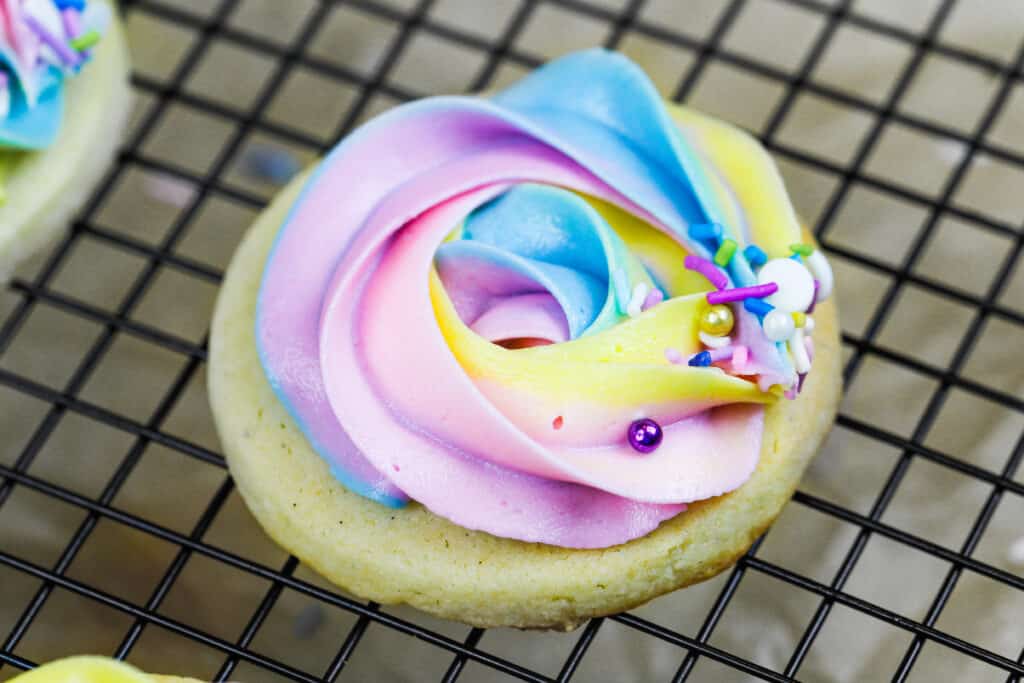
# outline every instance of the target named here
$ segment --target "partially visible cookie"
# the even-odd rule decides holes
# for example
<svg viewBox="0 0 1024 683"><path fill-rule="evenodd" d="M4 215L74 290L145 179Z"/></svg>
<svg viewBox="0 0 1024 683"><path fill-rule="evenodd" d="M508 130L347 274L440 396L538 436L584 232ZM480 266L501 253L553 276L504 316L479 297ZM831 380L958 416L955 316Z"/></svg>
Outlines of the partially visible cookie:
<svg viewBox="0 0 1024 683"><path fill-rule="evenodd" d="M14 153L0 141L0 182L3 198L0 202L0 284L8 279L16 266L56 237L91 194L109 166L118 147L131 106L129 57L120 21L114 9L102 40L92 48L93 56L80 73L65 81L64 119L56 139L44 149ZM105 5L104 0L91 0L94 4Z"/></svg>
<svg viewBox="0 0 1024 683"><path fill-rule="evenodd" d="M161 675L152 675L143 672L128 663L101 656L82 655L70 657L48 663L11 679L20 683L199 683L195 679Z"/></svg>

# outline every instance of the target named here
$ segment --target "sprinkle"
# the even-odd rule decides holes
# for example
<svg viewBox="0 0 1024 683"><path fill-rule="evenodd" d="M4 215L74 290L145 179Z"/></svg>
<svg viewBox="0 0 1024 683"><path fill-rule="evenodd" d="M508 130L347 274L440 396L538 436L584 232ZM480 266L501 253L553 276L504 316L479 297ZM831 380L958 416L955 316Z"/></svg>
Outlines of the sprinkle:
<svg viewBox="0 0 1024 683"><path fill-rule="evenodd" d="M706 367L711 365L711 354L707 351L702 351L689 358L688 365L692 367Z"/></svg>
<svg viewBox="0 0 1024 683"><path fill-rule="evenodd" d="M184 208L194 199L195 193L193 186L174 177L161 174L144 174L142 184L142 189L147 196L164 204L180 208Z"/></svg>
<svg viewBox="0 0 1024 683"><path fill-rule="evenodd" d="M813 278L807 268L797 261L786 258L770 259L758 272L757 281L762 284L773 282L778 286L777 293L767 298L768 303L785 312L804 311L813 299Z"/></svg>
<svg viewBox="0 0 1024 683"><path fill-rule="evenodd" d="M791 317L784 312L776 309L765 316L762 322L762 328L765 336L770 340L774 342L783 342L789 340L794 334L795 326Z"/></svg>
<svg viewBox="0 0 1024 683"><path fill-rule="evenodd" d="M729 360L733 354L733 350L732 345L714 349L708 352L712 362L719 362Z"/></svg>
<svg viewBox="0 0 1024 683"><path fill-rule="evenodd" d="M774 384L769 387L769 392L777 397L783 397L785 393L784 388L779 384Z"/></svg>
<svg viewBox="0 0 1024 683"><path fill-rule="evenodd" d="M755 245L749 245L744 249L743 254L752 267L757 267L767 262L767 256L765 252Z"/></svg>
<svg viewBox="0 0 1024 683"><path fill-rule="evenodd" d="M295 618L293 625L293 633L297 638L306 639L311 638L323 624L325 620L324 610L318 602L311 602L304 607Z"/></svg>
<svg viewBox="0 0 1024 683"><path fill-rule="evenodd" d="M710 261L701 257L692 255L687 255L684 260L684 268L695 271L707 278L716 289L721 290L725 289L728 285L728 278Z"/></svg>
<svg viewBox="0 0 1024 683"><path fill-rule="evenodd" d="M635 317L639 316L642 310L643 303L646 299L648 293L649 287L646 283L641 281L634 286L627 308L627 314L631 317Z"/></svg>
<svg viewBox="0 0 1024 683"><path fill-rule="evenodd" d="M40 39L44 43L54 51L61 60L71 67L80 64L81 58L74 52L60 39L55 36L31 14L26 14L23 19L28 26Z"/></svg>
<svg viewBox="0 0 1024 683"><path fill-rule="evenodd" d="M85 10L85 0L54 0L54 3L60 11L71 9L81 12Z"/></svg>
<svg viewBox="0 0 1024 683"><path fill-rule="evenodd" d="M722 233L722 227L716 223L698 223L689 226L689 234L692 239L700 241L711 240L718 240Z"/></svg>
<svg viewBox="0 0 1024 683"><path fill-rule="evenodd" d="M806 313L809 314L813 313L817 301L820 288L820 282L817 278L814 281L814 294L810 304L806 310Z"/></svg>
<svg viewBox="0 0 1024 683"><path fill-rule="evenodd" d="M718 337L729 335L733 330L735 322L735 318L732 310L730 306L722 304L708 306L701 312L698 321L699 330L710 335Z"/></svg>
<svg viewBox="0 0 1024 683"><path fill-rule="evenodd" d="M810 371L811 367L811 361L804 343L804 337L803 330L797 328L788 342L789 350L793 358L794 366L798 373L806 373Z"/></svg>
<svg viewBox="0 0 1024 683"><path fill-rule="evenodd" d="M1009 562L1015 566L1020 567L1024 567L1024 535L1010 545L1007 553Z"/></svg>
<svg viewBox="0 0 1024 683"><path fill-rule="evenodd" d="M79 11L71 7L68 7L61 10L62 23L64 28L65 34L68 39L73 39L79 36L82 30L81 19Z"/></svg>
<svg viewBox="0 0 1024 683"><path fill-rule="evenodd" d="M738 345L734 347L731 362L735 371L740 371L746 367L749 357L749 351L747 347L743 345Z"/></svg>
<svg viewBox="0 0 1024 683"><path fill-rule="evenodd" d="M809 333L813 331L815 327L815 323L814 318L810 316L806 316L804 327L806 333Z"/></svg>
<svg viewBox="0 0 1024 683"><path fill-rule="evenodd" d="M794 312L791 313L794 323L797 328L803 328L806 323L806 314L802 312Z"/></svg>
<svg viewBox="0 0 1024 683"><path fill-rule="evenodd" d="M88 49L96 45L99 41L101 37L99 33L95 30L91 30L69 41L72 48L80 52Z"/></svg>
<svg viewBox="0 0 1024 683"><path fill-rule="evenodd" d="M814 246L806 243L797 243L789 245L790 250L796 254L806 257L810 255L814 250Z"/></svg>
<svg viewBox="0 0 1024 683"><path fill-rule="evenodd" d="M300 169L298 160L289 152L279 148L262 144L255 144L247 149L243 155L241 161L244 172L253 177L266 182L282 185L292 178Z"/></svg>
<svg viewBox="0 0 1024 683"><path fill-rule="evenodd" d="M552 428L555 430L560 430L564 425L564 417L560 415L554 418L552 422Z"/></svg>
<svg viewBox="0 0 1024 683"><path fill-rule="evenodd" d="M744 308L749 312L762 317L766 315L774 309L774 307L761 299L750 298L744 301Z"/></svg>
<svg viewBox="0 0 1024 683"><path fill-rule="evenodd" d="M652 287L643 302L641 309L645 311L660 303L664 300L664 295L661 290L656 287Z"/></svg>
<svg viewBox="0 0 1024 683"><path fill-rule="evenodd" d="M807 372L798 374L797 389L797 393L801 392L805 381L807 376Z"/></svg>
<svg viewBox="0 0 1024 683"><path fill-rule="evenodd" d="M788 388L784 393L784 397L789 400L793 400L797 397L798 391L797 387L794 385Z"/></svg>
<svg viewBox="0 0 1024 683"><path fill-rule="evenodd" d="M760 285L723 290L707 293L707 300L709 304L727 303L744 300L751 298L757 298L766 297L771 295L778 291L778 285L773 282L769 282Z"/></svg>
<svg viewBox="0 0 1024 683"><path fill-rule="evenodd" d="M631 423L627 431L627 439L631 447L639 453L646 454L653 452L660 444L663 438L663 432L661 427L655 420L648 418L642 418Z"/></svg>
<svg viewBox="0 0 1024 683"><path fill-rule="evenodd" d="M679 364L683 362L682 354L676 349L670 347L665 349L664 354L667 361L673 364Z"/></svg>
<svg viewBox="0 0 1024 683"><path fill-rule="evenodd" d="M832 292L834 285L834 274L828 261L824 254L821 250L816 250L807 260L806 264L813 277L819 281L819 288L816 298L817 301L823 301L829 298Z"/></svg>
<svg viewBox="0 0 1024 683"><path fill-rule="evenodd" d="M713 349L717 349L727 346L732 342L729 336L717 336L709 334L701 330L698 335L701 342L706 346Z"/></svg>
<svg viewBox="0 0 1024 683"><path fill-rule="evenodd" d="M737 249L737 243L733 240L729 238L725 238L722 242L714 256L714 261L718 266L725 267L730 263Z"/></svg>

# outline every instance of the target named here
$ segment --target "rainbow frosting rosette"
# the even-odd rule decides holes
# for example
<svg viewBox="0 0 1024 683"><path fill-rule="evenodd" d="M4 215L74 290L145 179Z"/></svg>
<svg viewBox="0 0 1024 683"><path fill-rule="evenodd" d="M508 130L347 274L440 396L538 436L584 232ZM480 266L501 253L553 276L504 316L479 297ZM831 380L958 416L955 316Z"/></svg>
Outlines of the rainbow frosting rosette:
<svg viewBox="0 0 1024 683"><path fill-rule="evenodd" d="M758 466L766 404L796 397L812 362L813 306L831 292L832 276L824 256L805 240L776 168L758 143L733 127L663 101L641 70L621 55L594 49L560 58L492 97L434 97L398 107L359 128L325 158L290 211L267 261L257 305L256 340L266 377L307 438L347 489L395 508L412 500L468 530L571 548L603 548L641 537L694 502L725 494L744 484Z"/></svg>

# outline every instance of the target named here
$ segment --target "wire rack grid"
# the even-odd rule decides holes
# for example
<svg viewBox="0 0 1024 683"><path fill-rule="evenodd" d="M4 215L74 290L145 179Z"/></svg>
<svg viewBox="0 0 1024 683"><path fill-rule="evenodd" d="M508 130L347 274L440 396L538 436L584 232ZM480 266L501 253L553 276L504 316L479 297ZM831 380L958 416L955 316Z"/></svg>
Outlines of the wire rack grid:
<svg viewBox="0 0 1024 683"><path fill-rule="evenodd" d="M1009 628L1015 646L998 645L942 621L961 584L982 579L1015 599L1024 594L1024 573L978 550L999 510L1024 499L1019 467L1024 451L1024 432L1018 425L992 459L979 461L965 448L930 437L956 417L950 406L965 396L1017 417L1024 411L1021 391L971 370L972 358L992 325L1024 329L1024 314L1011 297L1024 237L1018 211L991 212L964 199L980 159L1015 173L1024 169L1024 150L997 133L1024 80L1024 27L1014 50L997 53L951 39L950 27L964 11L985 11L971 0L921 1L917 24L895 21L848 0L734 0L697 3L707 20L684 26L665 19L672 3L638 0L510 0L491 4L483 31L445 19L446 0L309 0L296 4L294 24L273 35L247 28L244 19L258 0L124 0L127 23L182 34L179 49L161 54L162 71L142 64L132 78L140 106L118 160L62 241L9 285L0 314L0 391L36 408L5 421L0 463L0 614L0 681L65 651L52 633L73 634L77 614L115 624L116 638L103 653L145 664L150 660L209 679L324 681L388 677L388 659L421 656L430 663L409 676L414 680L491 680L488 676L535 681L600 680L602 637L661 646L668 680L827 679L807 661L842 656L826 633L839 614L856 615L860 628L894 634L899 649L887 675L902 682L922 673L921 657L936 650L979 664L990 680L1020 681L1024 670L1024 635ZM809 572L770 551L773 531L706 591L687 624L659 618L642 610L591 621L575 635L523 635L506 648L498 636L359 601L323 583L291 557L241 547L218 530L238 499L215 444L182 428L181 405L200 388L207 355L205 328L151 322L153 292L188 307L198 287L204 316L231 252L194 236L216 230L231 246L274 189L239 179L238 160L255 138L271 139L311 160L380 108L431 93L416 88L415 53L424 42L474 55L454 89L484 90L553 56L531 48L530 28L556 18L566 37L588 29L609 48L656 44L661 82L675 101L701 103L703 82L724 69L774 93L755 124L734 111L782 163L784 173L827 179L812 213L815 234L834 260L881 283L857 325L844 325L845 381L851 392L877 362L927 384L916 419L905 430L844 404L834 438L887 453L873 487L854 499L802 487L789 509L813 513L844 529L840 551L824 572ZM981 491L956 539L932 537L892 512L919 462L969 482ZM804 615L783 655L765 658L726 639L731 623L753 617L743 586L767 579L801 597ZM940 578L912 614L853 584L871 549L881 542L941 566ZM978 72L989 86L969 122L947 121L909 105L920 73L936 60ZM925 295L959 308L962 330L939 361L885 341L907 297ZM864 191L917 212L918 223L895 256L857 247L844 237L843 212ZM1001 243L984 286L972 287L922 268L950 221ZM851 33L891 45L905 55L882 91L870 92L825 78L831 51ZM876 169L894 128L960 149L929 188L908 185ZM821 154L794 141L789 123L808 100L851 111L865 123L842 154ZM43 355L42 365L67 365L53 382L18 363L19 343L46 316L93 331L70 360ZM809 27L797 55L766 60L739 47L731 35L767 12L798 14ZM342 14L389 28L366 64L334 59L317 47L318 35ZM16 508L30 493L44 508L66 510L59 547L47 555L6 537L3 529L24 523ZM146 488L150 500L174 478L203 470L188 513L138 508L126 491L160 458L170 463ZM89 573L100 537L130 534L163 549L148 556L126 554L117 566L138 564L144 590L123 588L132 580ZM97 377L140 382L122 350L129 343L142 354L163 354L167 369L140 383L149 401L143 408L102 398ZM200 164L181 160L161 138L185 110L223 131ZM280 115L279 94L302 78L329 92L331 125L312 130L296 115ZM201 595L178 595L198 565L215 591L247 580L253 584L227 618L193 619ZM245 103L199 86L212 56L228 54L258 74ZM143 176L180 189L181 199L164 211L120 214L111 209ZM305 605L289 623L293 637L319 639L320 660L296 660L264 636L288 600ZM101 279L117 270L117 296L63 284L87 257L86 276ZM45 463L54 449L92 475L91 484L78 486ZM100 447L60 437L69 421L112 434ZM896 571L871 578L896 593L913 590L917 577ZM131 268L92 255L95 250L131 258ZM543 662L529 652L559 642ZM376 634L388 634L384 650L367 646ZM223 212L241 216L233 233Z"/></svg>

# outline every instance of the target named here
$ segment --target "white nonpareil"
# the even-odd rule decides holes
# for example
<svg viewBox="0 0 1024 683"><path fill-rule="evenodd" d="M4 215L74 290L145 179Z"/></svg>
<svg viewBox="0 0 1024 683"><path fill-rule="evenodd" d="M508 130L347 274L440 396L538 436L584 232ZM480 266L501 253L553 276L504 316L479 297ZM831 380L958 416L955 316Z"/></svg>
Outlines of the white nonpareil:
<svg viewBox="0 0 1024 683"><path fill-rule="evenodd" d="M816 301L825 301L831 295L834 285L834 276L830 265L826 257L820 249L815 249L806 259L806 265L813 276L819 283Z"/></svg>
<svg viewBox="0 0 1024 683"><path fill-rule="evenodd" d="M803 312L809 307L814 299L814 279L808 269L801 262L788 258L777 258L769 261L757 272L757 281L759 285L774 283L778 285L778 290L773 294L765 298L765 302L786 313Z"/></svg>

